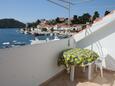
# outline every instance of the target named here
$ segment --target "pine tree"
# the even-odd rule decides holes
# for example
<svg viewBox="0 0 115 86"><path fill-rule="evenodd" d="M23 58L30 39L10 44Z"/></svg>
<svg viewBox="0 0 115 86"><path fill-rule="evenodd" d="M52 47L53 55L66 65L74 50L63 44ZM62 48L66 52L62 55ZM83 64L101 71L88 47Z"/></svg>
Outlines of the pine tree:
<svg viewBox="0 0 115 86"><path fill-rule="evenodd" d="M111 11L106 10L104 16L108 15L110 12Z"/></svg>
<svg viewBox="0 0 115 86"><path fill-rule="evenodd" d="M98 11L95 11L93 17L93 22L97 17L98 19L100 15L99 15Z"/></svg>

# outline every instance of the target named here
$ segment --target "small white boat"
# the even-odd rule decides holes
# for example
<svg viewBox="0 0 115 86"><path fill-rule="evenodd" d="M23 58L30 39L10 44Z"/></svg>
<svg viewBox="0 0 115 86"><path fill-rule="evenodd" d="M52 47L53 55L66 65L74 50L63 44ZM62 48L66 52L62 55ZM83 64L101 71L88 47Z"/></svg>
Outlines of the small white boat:
<svg viewBox="0 0 115 86"><path fill-rule="evenodd" d="M53 40L60 40L56 34Z"/></svg>
<svg viewBox="0 0 115 86"><path fill-rule="evenodd" d="M53 33L50 33L50 36L53 36Z"/></svg>
<svg viewBox="0 0 115 86"><path fill-rule="evenodd" d="M13 40L13 43L18 42L15 40Z"/></svg>
<svg viewBox="0 0 115 86"><path fill-rule="evenodd" d="M36 40L29 40L31 41L31 45L39 43L39 39L37 38L34 39Z"/></svg>
<svg viewBox="0 0 115 86"><path fill-rule="evenodd" d="M15 40L12 41L13 43L12 42L13 46L21 46L27 44L24 42L18 42Z"/></svg>
<svg viewBox="0 0 115 86"><path fill-rule="evenodd" d="M3 44L3 48L9 48L10 46L10 42L3 42L5 43L1 43Z"/></svg>
<svg viewBox="0 0 115 86"><path fill-rule="evenodd" d="M29 44L34 45L32 44L37 44L44 43L57 40L61 40L56 36L58 35L55 35L54 39L50 40L49 38L46 38L46 40L40 40L36 37L35 36L35 40L29 40L32 42Z"/></svg>
<svg viewBox="0 0 115 86"><path fill-rule="evenodd" d="M45 43L47 41L45 40L40 40L36 37L35 36L35 40L29 40L31 41L31 45L36 44Z"/></svg>
<svg viewBox="0 0 115 86"><path fill-rule="evenodd" d="M50 41L49 38L46 38L46 42Z"/></svg>
<svg viewBox="0 0 115 86"><path fill-rule="evenodd" d="M5 42L1 44L5 45L9 45L11 43L9 42Z"/></svg>
<svg viewBox="0 0 115 86"><path fill-rule="evenodd" d="M21 46L26 44L23 42L15 42L14 45L17 46Z"/></svg>

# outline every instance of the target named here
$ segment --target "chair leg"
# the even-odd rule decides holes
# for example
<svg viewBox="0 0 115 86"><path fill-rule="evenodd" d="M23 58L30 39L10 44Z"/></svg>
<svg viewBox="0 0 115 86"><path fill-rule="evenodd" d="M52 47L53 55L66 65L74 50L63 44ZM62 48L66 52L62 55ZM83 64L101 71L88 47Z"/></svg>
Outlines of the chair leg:
<svg viewBox="0 0 115 86"><path fill-rule="evenodd" d="M100 67L101 76L103 79L103 69L101 64Z"/></svg>

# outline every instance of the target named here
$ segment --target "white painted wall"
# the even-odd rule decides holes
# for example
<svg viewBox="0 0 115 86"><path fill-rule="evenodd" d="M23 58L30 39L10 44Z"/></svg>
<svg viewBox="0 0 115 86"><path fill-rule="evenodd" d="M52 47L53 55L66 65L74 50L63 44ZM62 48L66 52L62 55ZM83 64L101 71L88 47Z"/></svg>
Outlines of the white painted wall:
<svg viewBox="0 0 115 86"><path fill-rule="evenodd" d="M63 68L58 67L57 64L57 58L59 53L63 50L69 48L68 45L68 39L64 39L62 40L56 41L47 43L29 46L20 47L16 48L2 49L0 51L0 86L37 86L48 79L55 75L56 73L60 72ZM70 47L73 47L73 43L72 46L70 41L70 43Z"/></svg>
<svg viewBox="0 0 115 86"><path fill-rule="evenodd" d="M92 49L93 47L93 50L97 52L101 57L102 55L102 53L105 57L103 61L103 67L107 69L115 71L115 47L114 49L115 43L115 11L114 13L109 15L104 18L103 19L103 20L95 24L89 29L87 29L87 32L91 33L89 35L85 35L86 30L85 30L82 32L74 36L74 38L76 41L76 46L82 48L87 48Z"/></svg>

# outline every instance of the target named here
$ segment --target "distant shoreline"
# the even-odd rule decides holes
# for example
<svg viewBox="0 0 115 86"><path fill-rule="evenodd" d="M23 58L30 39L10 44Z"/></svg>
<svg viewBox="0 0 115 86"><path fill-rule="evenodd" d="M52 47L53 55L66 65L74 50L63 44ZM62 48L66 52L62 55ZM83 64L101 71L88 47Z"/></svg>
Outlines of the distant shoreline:
<svg viewBox="0 0 115 86"><path fill-rule="evenodd" d="M24 28L26 25L24 23L14 19L10 18L11 19L0 19L0 28L5 28L3 29L8 28L10 29L11 28Z"/></svg>

